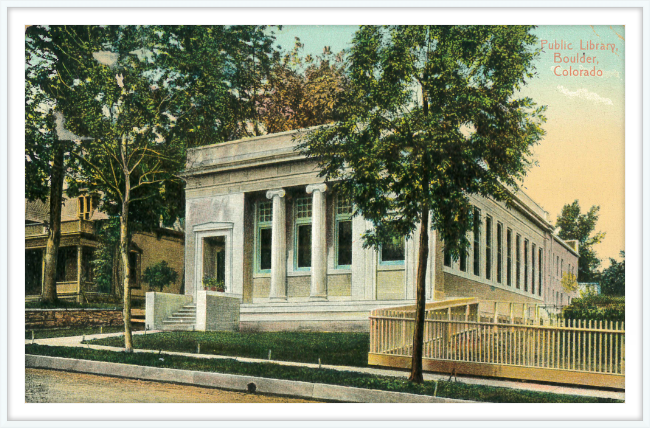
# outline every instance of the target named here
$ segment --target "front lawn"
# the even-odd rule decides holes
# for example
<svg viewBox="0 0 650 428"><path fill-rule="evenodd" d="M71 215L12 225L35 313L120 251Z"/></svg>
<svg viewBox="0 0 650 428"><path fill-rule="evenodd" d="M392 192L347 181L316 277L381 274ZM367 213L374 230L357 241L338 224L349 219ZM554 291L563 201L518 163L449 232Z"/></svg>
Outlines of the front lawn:
<svg viewBox="0 0 650 428"><path fill-rule="evenodd" d="M322 364L366 367L369 349L369 333L363 333L282 332L165 332L133 336L134 348L192 353L196 353L198 343L202 354L209 354L267 359L271 350L271 359L296 362L317 363L320 357ZM124 345L122 336L84 341L91 344L120 347Z"/></svg>
<svg viewBox="0 0 650 428"><path fill-rule="evenodd" d="M530 403L612 403L618 400L519 390L507 388L465 384L460 382L435 381L426 381L421 384L414 384L403 378L335 370L278 365L271 363L248 363L227 359L203 359L165 354L141 353L128 353L81 348L32 345L26 345L24 351L28 354L111 362L147 366L222 373L340 385L353 387L427 395L435 395L441 397L488 402Z"/></svg>

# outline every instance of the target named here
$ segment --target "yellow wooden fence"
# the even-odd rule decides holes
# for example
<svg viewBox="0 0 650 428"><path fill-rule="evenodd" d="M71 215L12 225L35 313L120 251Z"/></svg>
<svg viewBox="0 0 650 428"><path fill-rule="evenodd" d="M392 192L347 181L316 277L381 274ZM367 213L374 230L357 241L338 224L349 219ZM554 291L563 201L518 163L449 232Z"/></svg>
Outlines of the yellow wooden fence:
<svg viewBox="0 0 650 428"><path fill-rule="evenodd" d="M504 317L495 304L492 319L486 320L486 314L479 309L484 302L459 301L446 307L430 307L426 310L424 332L423 364L424 370L450 372L455 370L457 374L479 375L586 385L623 389L625 370L625 338L624 323L607 321L551 319L538 317L529 317L530 313L524 308L516 318L514 307L509 304L510 316ZM414 307L378 309L372 312L370 319L370 341L369 364L409 368L410 364L414 325Z"/></svg>

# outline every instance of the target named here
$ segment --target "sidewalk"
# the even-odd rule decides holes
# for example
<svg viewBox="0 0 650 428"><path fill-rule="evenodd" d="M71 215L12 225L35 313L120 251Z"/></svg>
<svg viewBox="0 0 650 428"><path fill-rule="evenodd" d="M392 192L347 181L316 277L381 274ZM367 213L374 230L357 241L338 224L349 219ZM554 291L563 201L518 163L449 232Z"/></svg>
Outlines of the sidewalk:
<svg viewBox="0 0 650 428"><path fill-rule="evenodd" d="M609 398L619 400L625 400L625 392L612 391L589 388L554 385L518 381L468 377L464 376L457 376L457 381L468 384L477 384L496 387L501 387L524 390L603 398ZM265 363L271 363L288 366L294 366L314 368L319 368L319 364L281 361L217 355L162 351L166 354L195 358L218 359L228 359L242 362ZM83 336L74 336L70 337L63 337L40 339L35 339L33 343L41 345L79 347L101 350L122 351L124 348L82 344ZM336 366L330 365L321 365L320 368L398 377L407 377L409 372L398 370L364 367ZM424 380L448 380L450 375L429 373L424 372ZM97 334L85 336L87 340L118 336L123 333L109 333L107 334ZM133 349L138 353L159 353L155 350ZM132 332L134 335L145 334L145 331ZM32 340L27 339L24 344L31 344ZM146 334L156 333L159 331L148 331Z"/></svg>

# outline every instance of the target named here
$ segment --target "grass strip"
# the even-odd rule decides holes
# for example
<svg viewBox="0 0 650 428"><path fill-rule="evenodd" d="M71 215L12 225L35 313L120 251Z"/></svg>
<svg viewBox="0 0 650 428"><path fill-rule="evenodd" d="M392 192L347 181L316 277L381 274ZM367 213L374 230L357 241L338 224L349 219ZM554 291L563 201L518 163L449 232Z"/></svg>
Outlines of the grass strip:
<svg viewBox="0 0 650 428"><path fill-rule="evenodd" d="M113 333L124 332L124 326L104 326L100 330L100 326L89 326L85 327L74 327L66 328L44 329L25 329L25 339L28 340L32 339L32 331L34 334L34 339L38 339L62 337L66 337L99 334L100 332L107 333ZM139 331L143 329L143 326L132 325L132 331ZM116 346L123 346L124 338L120 335L121 345Z"/></svg>
<svg viewBox="0 0 650 428"><path fill-rule="evenodd" d="M312 363L318 363L320 358L322 364L367 367L367 357L369 350L369 333L346 333L300 332L163 332L144 335L133 336L134 348L190 353L195 353L200 343L200 353L261 359L267 359L270 350L273 360ZM123 346L123 337L115 337L101 339L89 340L84 343L108 346Z"/></svg>
<svg viewBox="0 0 650 428"><path fill-rule="evenodd" d="M401 378L327 369L285 366L269 363L249 363L226 359L202 359L165 354L161 355L148 353L129 354L118 352L80 348L35 345L25 345L26 354L80 359L186 370L212 372L329 384L371 389L426 395L433 395L436 385L435 381L426 381L421 384L415 384ZM489 402L512 403L600 403L621 402L612 399L567 395L480 385L473 385L456 382L438 381L437 397Z"/></svg>

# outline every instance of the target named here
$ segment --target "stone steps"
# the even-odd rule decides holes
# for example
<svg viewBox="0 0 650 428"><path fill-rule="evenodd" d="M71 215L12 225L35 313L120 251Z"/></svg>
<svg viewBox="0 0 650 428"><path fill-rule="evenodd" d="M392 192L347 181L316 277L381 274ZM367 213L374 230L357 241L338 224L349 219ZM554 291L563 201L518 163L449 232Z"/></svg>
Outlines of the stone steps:
<svg viewBox="0 0 650 428"><path fill-rule="evenodd" d="M196 305L192 304L183 306L183 307L163 321L162 330L169 331L192 331L195 329L196 319Z"/></svg>

